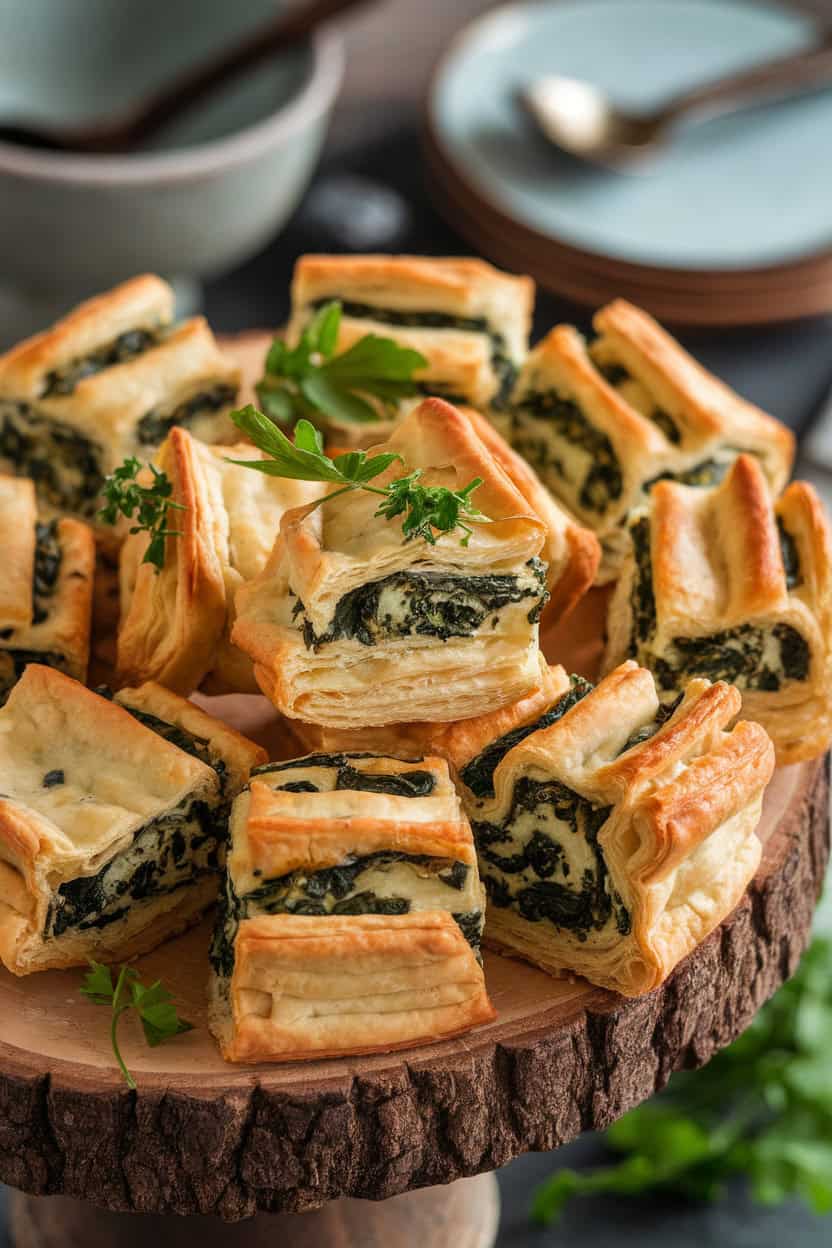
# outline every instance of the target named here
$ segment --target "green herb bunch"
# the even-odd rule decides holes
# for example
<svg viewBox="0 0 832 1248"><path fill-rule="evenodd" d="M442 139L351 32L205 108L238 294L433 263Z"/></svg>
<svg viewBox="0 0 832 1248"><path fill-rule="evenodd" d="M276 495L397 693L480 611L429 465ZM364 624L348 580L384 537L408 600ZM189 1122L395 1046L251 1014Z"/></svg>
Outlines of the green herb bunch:
<svg viewBox="0 0 832 1248"><path fill-rule="evenodd" d="M631 1111L609 1129L605 1142L622 1157L617 1163L587 1171L559 1170L537 1190L531 1216L542 1225L554 1221L572 1198L609 1193L634 1197L661 1191L707 1201L718 1199L731 1176L745 1176L755 1200L768 1206L792 1196L801 1197L816 1213L832 1213L832 958L832 939L817 937L802 961L797 973L758 1014L748 1030L700 1071L674 1074L664 1095Z"/></svg>
<svg viewBox="0 0 832 1248"><path fill-rule="evenodd" d="M331 458L324 454L322 434L308 421L302 418L294 428L294 443L263 413L250 405L231 414L231 419L268 458L263 460L230 461L272 476L334 484L340 487L321 498L315 505L321 505L342 494L359 489L378 495L383 500L374 515L391 520L402 516L402 533L405 540L421 538L430 544L436 544L437 535L460 529L464 535L459 541L467 547L472 532L471 523L488 523L490 519L472 505L471 496L482 483L482 478L475 478L461 490L453 491L445 487L420 485L421 470L416 470L381 487L369 484L396 461L404 462L397 452L385 452L370 456L366 451L352 451Z"/></svg>
<svg viewBox="0 0 832 1248"><path fill-rule="evenodd" d="M192 1024L179 1018L171 995L158 980L146 988L140 981L138 973L133 967L122 965L114 985L110 968L91 960L90 968L80 989L81 993L97 1004L109 1006L111 1011L111 1041L114 1054L128 1087L135 1090L136 1084L124 1061L119 1047L117 1030L120 1019L128 1011L133 1010L139 1016L147 1044L154 1047L167 1040L192 1029Z"/></svg>
<svg viewBox="0 0 832 1248"><path fill-rule="evenodd" d="M164 565L166 537L180 536L182 532L167 528L167 514L169 509L186 510L185 506L172 500L173 487L167 475L152 464L142 464L136 457L129 457L104 481L103 493L106 503L97 514L102 523L114 525L120 514L137 520L130 530L131 535L146 530L150 539L141 562L152 564L159 572ZM139 483L137 477L144 468L149 468L152 475L151 484L146 486Z"/></svg>
<svg viewBox="0 0 832 1248"><path fill-rule="evenodd" d="M391 413L400 399L418 394L418 389L412 378L414 371L428 363L419 352L400 345L390 338L368 333L340 354L335 353L342 312L340 303L334 300L320 308L303 332L297 347L289 348L280 338L274 341L267 355L264 375L256 388L261 407L270 419L281 425L287 425L301 416L315 423L321 418L347 423L365 423L379 420L378 406Z"/></svg>

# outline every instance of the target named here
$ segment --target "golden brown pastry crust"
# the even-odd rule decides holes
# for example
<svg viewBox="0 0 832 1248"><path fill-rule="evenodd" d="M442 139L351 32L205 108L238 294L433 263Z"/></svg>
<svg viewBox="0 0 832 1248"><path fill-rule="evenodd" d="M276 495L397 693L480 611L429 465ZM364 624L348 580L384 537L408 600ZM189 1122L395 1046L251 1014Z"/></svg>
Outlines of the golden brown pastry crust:
<svg viewBox="0 0 832 1248"><path fill-rule="evenodd" d="M392 1051L460 1034L497 1017L486 993L482 969L452 916L439 910L400 915L321 916L314 918L277 914L242 921L228 1005L214 997L209 1018L226 1060L246 1062L295 1060Z"/></svg>
<svg viewBox="0 0 832 1248"><path fill-rule="evenodd" d="M213 805L219 801L219 784L215 771L140 724L127 711L51 668L30 663L0 714L0 775L4 797L0 801L0 958L15 974L85 962L92 954L117 954L151 928L162 937L167 922L180 927L190 912L187 904L173 892L132 904L121 921L87 931L76 927L56 939L43 939L50 904L60 884L94 873L131 845L137 830L189 797Z"/></svg>
<svg viewBox="0 0 832 1248"><path fill-rule="evenodd" d="M113 697L117 704L149 713L205 742L213 760L220 760L225 764L227 778L224 788L225 795L234 796L248 781L251 770L268 762L268 754L265 749L188 700L154 682L148 682L137 688L122 688Z"/></svg>
<svg viewBox="0 0 832 1248"><path fill-rule="evenodd" d="M35 620L34 611L35 565L37 514L33 481L22 478L0 477L0 533L8 559L0 603L0 652L30 651L49 663L53 656L66 672L80 680L85 680L89 655L91 614L95 561L95 544L91 530L84 524L68 518L56 522L54 535L60 554L60 562L52 591L40 603L45 618Z"/></svg>
<svg viewBox="0 0 832 1248"><path fill-rule="evenodd" d="M704 448L715 439L726 445L756 454L762 463L772 492L778 494L788 479L794 457L795 437L784 425L738 395L695 360L647 313L619 298L598 311L592 321L599 337L595 353L602 358L611 350L632 375L645 386L661 408L683 426L683 444L700 444Z"/></svg>
<svg viewBox="0 0 832 1248"><path fill-rule="evenodd" d="M601 556L600 544L592 531L579 525L556 502L529 464L515 452L490 421L471 408L463 408L480 439L523 497L532 513L540 518L546 527L546 540L540 555L548 564L547 581L550 597L540 618L549 625L566 618L595 580Z"/></svg>
<svg viewBox="0 0 832 1248"><path fill-rule="evenodd" d="M832 740L832 616L832 542L824 510L810 485L794 482L777 504L771 501L762 468L754 457L742 455L737 458L720 487L706 492L668 482L658 482L643 513L635 513L634 524L646 518L649 529L655 626L648 636L636 639L637 657L649 667L665 661L674 672L675 639L705 639L746 625L769 633L784 625L796 630L809 650L807 678L795 679L772 664L782 662L782 651L764 650L765 664L777 676L777 688L756 688L741 672L742 714L764 725L774 742L779 764L797 762L823 752ZM633 643L631 598L642 576L631 553L609 606L606 670L631 651ZM778 520L796 546L799 562L798 584L789 587L781 553ZM685 649L686 670L696 672L696 654Z"/></svg>
<svg viewBox="0 0 832 1248"><path fill-rule="evenodd" d="M367 646L354 639L338 640L307 648L295 608L300 600L305 619L318 636L326 635L338 602L348 592L410 568L466 577L498 572L533 576L526 567L544 546L545 527L478 438L467 416L436 399L426 401L398 425L388 442L374 449L396 451L404 457L376 479L381 485L415 468L424 469L423 482L459 489L475 477L483 479L474 501L492 522L475 526L468 545L463 548L457 532L439 536L434 546L419 540L402 542L399 523L376 518L376 497L358 491L341 496L323 508L290 510L283 518L280 537L265 570L239 592L232 642L252 657L259 686L283 714L338 728L362 727L398 721L405 705L414 719L452 720L514 701L535 685L538 670L536 626L528 606L507 607L505 620L495 611L496 623L473 634L440 642L415 633Z"/></svg>
<svg viewBox="0 0 832 1248"><path fill-rule="evenodd" d="M581 935L544 917L526 918L514 904L489 905L486 941L515 953L552 972L571 971L625 995L639 995L657 988L678 962L734 908L757 866L761 847L755 834L763 793L774 768L774 750L762 727L745 721L726 731L741 706L738 692L726 684L691 680L680 705L665 723L653 723L660 707L650 673L627 661L553 723L526 736L502 757L493 774L492 795L462 790L476 838L478 824L507 829L499 854L513 854L513 794L520 779L557 783L582 799L595 811L610 810L596 834L613 903L609 913ZM529 886L529 867L515 880L481 855L481 867L487 886L491 876L509 890ZM575 887L576 872L563 872L563 887ZM655 728L646 739L629 744L637 733ZM569 836L582 835L579 815ZM561 869L555 865L545 878L556 880ZM577 852L568 840L566 854Z"/></svg>
<svg viewBox="0 0 832 1248"><path fill-rule="evenodd" d="M129 536L121 552L120 579L122 609L118 638L118 681L156 680L184 695L203 684L210 684L212 693L258 692L249 659L229 643L235 590L262 570L273 545L284 511L315 498L321 490L317 484L265 476L228 461L232 459L260 460L263 454L245 442L229 448L207 447L183 429L173 429L160 449L156 462L173 484L173 499L184 507L170 518L181 536L168 538L163 569L142 562L149 538L145 532Z"/></svg>

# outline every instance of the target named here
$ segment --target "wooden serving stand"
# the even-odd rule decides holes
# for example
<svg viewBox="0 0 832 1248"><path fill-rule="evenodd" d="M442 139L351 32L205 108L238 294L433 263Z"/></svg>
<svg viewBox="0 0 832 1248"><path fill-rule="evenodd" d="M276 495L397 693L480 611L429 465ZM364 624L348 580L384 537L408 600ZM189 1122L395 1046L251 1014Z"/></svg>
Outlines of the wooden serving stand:
<svg viewBox="0 0 832 1248"><path fill-rule="evenodd" d="M12 1227L16 1248L169 1248L190 1243L238 1248L290 1243L295 1248L367 1248L418 1243L423 1248L484 1248L494 1242L498 1206L493 1170L525 1151L554 1149L586 1130L602 1128L664 1085L673 1070L700 1066L744 1029L763 1003L792 972L807 942L828 854L828 770L825 759L778 770L767 792L760 834L765 846L761 867L739 907L652 995L630 1001L577 980L556 980L521 962L486 953L486 977L499 1020L462 1037L395 1055L249 1067L224 1064L206 1027L207 922L137 961L143 978L163 978L195 1030L152 1050L129 1019L122 1022L124 1054L139 1090L127 1090L112 1059L108 1012L79 996L80 971L51 972L18 979L0 970L0 1180L20 1190L12 1197ZM546 638L546 651L592 677L599 653L599 593L593 593L560 631ZM278 722L264 698L206 699L212 710L263 741L275 758L286 754Z"/></svg>

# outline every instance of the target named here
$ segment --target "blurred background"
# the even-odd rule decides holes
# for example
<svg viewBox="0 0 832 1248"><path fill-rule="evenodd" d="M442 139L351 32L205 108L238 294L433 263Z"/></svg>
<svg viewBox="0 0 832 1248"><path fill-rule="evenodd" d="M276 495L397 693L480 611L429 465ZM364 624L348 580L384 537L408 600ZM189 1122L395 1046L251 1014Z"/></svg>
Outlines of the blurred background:
<svg viewBox="0 0 832 1248"><path fill-rule="evenodd" d="M832 16L830 0L756 4L745 0L546 0L499 10L481 0L368 0L337 12L332 20L180 113L130 151L73 151L73 134L94 148L97 123L131 118L138 104L260 30L289 6L258 0L0 0L0 338L5 346L42 326L83 296L142 270L156 270L175 282L181 313L203 309L218 333L281 325L289 308L288 286L295 258L304 251L406 251L431 254L478 253L538 279L537 335L562 318L587 327L593 305L623 293L665 319L704 363L803 437L799 475L809 476L832 503L832 427L827 426L832 364L832 55L801 95L711 120L693 117L638 169L610 169L569 157L549 146L515 95L538 74L565 74L603 85L617 104L642 112L712 79L819 43ZM608 1157L604 1140L585 1138L556 1155L522 1158L502 1171L501 1248L590 1240L599 1247L677 1243L820 1248L830 1243L832 1218L791 1197L773 1208L754 1202L743 1178L728 1178L724 1198L705 1204L669 1193L575 1201L556 1227L534 1227L528 1214L537 1184L564 1166L585 1173ZM812 1156L817 1191L832 1190L832 1138L825 1138ZM832 1098L832 1076L819 1091Z"/></svg>

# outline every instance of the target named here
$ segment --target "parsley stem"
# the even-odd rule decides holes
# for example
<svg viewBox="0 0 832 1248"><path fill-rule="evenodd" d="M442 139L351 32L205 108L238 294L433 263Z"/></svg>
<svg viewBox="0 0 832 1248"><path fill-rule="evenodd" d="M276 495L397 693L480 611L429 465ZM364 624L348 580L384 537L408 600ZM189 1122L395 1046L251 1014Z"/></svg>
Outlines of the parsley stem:
<svg viewBox="0 0 832 1248"><path fill-rule="evenodd" d="M125 965L121 966L113 997L111 1028L111 1041L113 1050L128 1087L132 1090L136 1090L136 1084L122 1057L117 1038L117 1028L121 1015L130 1008L130 1002L120 1004L120 999L129 968Z"/></svg>

